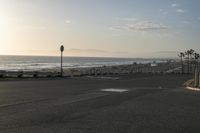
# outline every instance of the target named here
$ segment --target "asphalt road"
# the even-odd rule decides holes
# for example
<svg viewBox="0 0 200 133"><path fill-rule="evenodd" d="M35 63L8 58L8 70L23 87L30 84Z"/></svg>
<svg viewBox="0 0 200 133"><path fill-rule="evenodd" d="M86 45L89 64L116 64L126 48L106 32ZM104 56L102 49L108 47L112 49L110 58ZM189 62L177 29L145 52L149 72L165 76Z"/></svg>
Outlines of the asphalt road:
<svg viewBox="0 0 200 133"><path fill-rule="evenodd" d="M49 80L17 81L0 81L0 133L200 133L200 92L196 92L185 89L182 85L185 81L191 78L191 76L171 75L131 75L108 78L95 78L91 77L83 78L61 79ZM127 89L128 92L119 93L117 92L104 92L100 89L110 89L108 88Z"/></svg>

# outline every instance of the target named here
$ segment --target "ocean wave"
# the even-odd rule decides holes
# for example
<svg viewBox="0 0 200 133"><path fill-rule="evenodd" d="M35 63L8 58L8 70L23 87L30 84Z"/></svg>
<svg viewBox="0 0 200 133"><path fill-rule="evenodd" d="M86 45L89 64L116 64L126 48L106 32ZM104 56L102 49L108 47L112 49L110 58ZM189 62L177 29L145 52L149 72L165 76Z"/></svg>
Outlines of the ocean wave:
<svg viewBox="0 0 200 133"><path fill-rule="evenodd" d="M60 66L60 57L42 57L20 56L10 56L4 57L6 56L0 56L0 70L39 70L48 69L59 68ZM112 58L105 58L77 57L64 57L63 62L63 67L66 68L88 67L93 67L110 66L114 65L133 64L133 63L142 64L151 63L156 61L157 62L161 62L166 60L145 59L140 59Z"/></svg>

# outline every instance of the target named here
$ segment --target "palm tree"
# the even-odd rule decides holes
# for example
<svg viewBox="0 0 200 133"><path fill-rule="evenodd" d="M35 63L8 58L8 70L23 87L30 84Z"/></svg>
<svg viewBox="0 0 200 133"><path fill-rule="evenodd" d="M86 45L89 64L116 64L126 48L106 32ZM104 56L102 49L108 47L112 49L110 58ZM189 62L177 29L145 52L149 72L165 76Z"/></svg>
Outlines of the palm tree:
<svg viewBox="0 0 200 133"><path fill-rule="evenodd" d="M189 73L190 63L190 50L187 50L185 53L185 54L187 57L187 73Z"/></svg>
<svg viewBox="0 0 200 133"><path fill-rule="evenodd" d="M194 80L195 81L194 84L195 82L195 87L198 87L199 85L199 73L198 75L199 71L198 64L200 56L198 53L194 53L193 56L194 54L194 58L195 70L194 77L195 75Z"/></svg>
<svg viewBox="0 0 200 133"><path fill-rule="evenodd" d="M181 60L181 64L182 74L184 73L184 68L183 61L183 57L186 55L182 52L181 52L177 55L179 56Z"/></svg>
<svg viewBox="0 0 200 133"><path fill-rule="evenodd" d="M191 66L192 56L193 55L195 51L192 49L190 49L189 52L189 72L191 72L192 68Z"/></svg>
<svg viewBox="0 0 200 133"><path fill-rule="evenodd" d="M200 57L200 54L196 53L194 53L195 65L195 70L198 69L199 66L198 65Z"/></svg>

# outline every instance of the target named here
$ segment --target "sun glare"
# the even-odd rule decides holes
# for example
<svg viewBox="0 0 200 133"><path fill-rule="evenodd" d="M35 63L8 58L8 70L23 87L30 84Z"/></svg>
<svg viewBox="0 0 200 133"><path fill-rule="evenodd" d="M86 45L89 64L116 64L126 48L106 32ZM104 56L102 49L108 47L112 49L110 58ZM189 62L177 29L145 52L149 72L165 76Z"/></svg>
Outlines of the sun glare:
<svg viewBox="0 0 200 133"><path fill-rule="evenodd" d="M9 18L9 14L8 16L5 11L4 12L0 12L0 45L1 51L0 49L1 54L6 54L6 53L9 49L10 45L9 44L10 41L11 43L12 39L11 37L13 34L14 27L13 27Z"/></svg>
<svg viewBox="0 0 200 133"><path fill-rule="evenodd" d="M6 15L6 14L1 12L0 15L0 40L1 42L6 39L6 38L11 27L10 28L10 23L7 16Z"/></svg>
<svg viewBox="0 0 200 133"><path fill-rule="evenodd" d="M6 30L5 24L6 26L5 19L5 15L4 17L1 13L0 16L0 37L2 38L4 34L4 33Z"/></svg>

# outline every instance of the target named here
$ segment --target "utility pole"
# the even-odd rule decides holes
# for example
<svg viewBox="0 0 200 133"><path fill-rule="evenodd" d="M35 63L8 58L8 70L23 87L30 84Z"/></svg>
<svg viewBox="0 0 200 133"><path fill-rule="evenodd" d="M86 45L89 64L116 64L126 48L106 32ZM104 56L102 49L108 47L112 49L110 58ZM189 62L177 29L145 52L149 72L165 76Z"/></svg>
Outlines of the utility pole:
<svg viewBox="0 0 200 133"><path fill-rule="evenodd" d="M64 46L62 44L60 48L61 54L61 77L63 77L63 58Z"/></svg>

